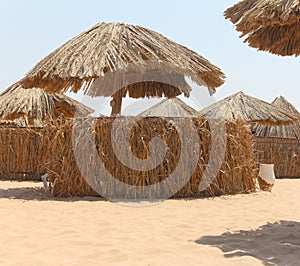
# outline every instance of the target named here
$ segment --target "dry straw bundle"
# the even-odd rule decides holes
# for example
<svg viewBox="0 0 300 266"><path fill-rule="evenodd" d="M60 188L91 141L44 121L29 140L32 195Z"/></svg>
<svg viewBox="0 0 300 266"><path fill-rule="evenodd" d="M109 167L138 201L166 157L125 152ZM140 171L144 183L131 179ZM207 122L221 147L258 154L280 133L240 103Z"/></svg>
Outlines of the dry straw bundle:
<svg viewBox="0 0 300 266"><path fill-rule="evenodd" d="M244 0L227 9L224 13L225 17L235 24L237 31L242 32L241 37L247 36L244 42L246 42L252 47L265 51L284 56L289 55L300 55L300 5L299 0Z"/></svg>
<svg viewBox="0 0 300 266"><path fill-rule="evenodd" d="M132 129L130 139L132 153L140 159L146 159L149 154L148 143L154 137L159 137L163 139L168 147L165 158L156 168L146 171L131 170L120 162L113 151L111 139L111 131L114 121L112 117L102 117L94 121L94 131L95 137L92 141L98 152L99 158L91 158L92 154L83 147L89 144L80 142L87 130L80 131L81 136L76 147L80 149L81 158L87 161L84 171L93 171L95 159L102 161L108 171L121 182L135 186L160 185L159 181L166 179L175 169L180 156L180 140L173 123L157 117L141 118ZM227 123L227 143L225 155L222 165L213 183L204 191L199 191L199 184L209 161L210 155L217 159L218 151L211 151L211 133L208 122L202 118L194 118L193 122L197 130L200 141L200 155L195 172L192 177L180 191L174 197L189 197L212 196L247 192L255 190L254 176L256 167L251 140L251 134L241 122L233 123ZM93 196L97 194L87 183L78 169L72 148L72 131L74 126L70 121L66 123L44 128L44 135L48 136L49 146L48 153L51 158L50 162L47 166L53 195L58 196ZM101 185L102 191L105 190L105 194L117 197L125 197L133 199L137 197L135 190L123 191L109 179L99 185L99 173L90 173L95 179L89 181L96 186ZM128 130L128 118L122 116L118 131ZM187 118L181 118L176 123L183 125ZM188 152L192 155L195 147L190 146ZM171 187L158 187L163 190L170 191ZM155 199L159 196L154 194L146 197ZM190 162L188 157L184 163L188 167ZM124 149L124 153L129 152Z"/></svg>

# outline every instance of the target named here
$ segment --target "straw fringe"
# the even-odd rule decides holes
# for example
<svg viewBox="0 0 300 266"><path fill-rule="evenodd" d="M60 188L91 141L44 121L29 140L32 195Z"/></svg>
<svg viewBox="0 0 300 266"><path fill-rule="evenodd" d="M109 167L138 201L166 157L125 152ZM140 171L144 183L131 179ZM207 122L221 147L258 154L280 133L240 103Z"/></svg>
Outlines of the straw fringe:
<svg viewBox="0 0 300 266"><path fill-rule="evenodd" d="M279 55L286 56L288 55L300 55L300 36L299 32L300 16L300 4L298 0L245 0L227 9L224 13L225 18L230 20L234 24L236 25L236 30L242 33L240 37L246 36L248 37L243 41L247 43L252 47L263 51L267 51Z"/></svg>

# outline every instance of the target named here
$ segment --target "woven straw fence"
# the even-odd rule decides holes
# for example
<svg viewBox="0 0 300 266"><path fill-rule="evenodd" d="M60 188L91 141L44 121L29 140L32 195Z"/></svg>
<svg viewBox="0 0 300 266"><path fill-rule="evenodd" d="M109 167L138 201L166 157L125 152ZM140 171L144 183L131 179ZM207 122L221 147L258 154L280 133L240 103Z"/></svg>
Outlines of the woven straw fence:
<svg viewBox="0 0 300 266"><path fill-rule="evenodd" d="M133 199L137 198L136 190L124 190L109 179L99 183L99 177L102 173L94 172L95 161L100 160L110 174L120 181L130 185L142 187L155 184L162 191L168 191L173 188L161 186L160 181L165 180L175 169L180 158L180 138L172 122L159 118L141 118L131 129L129 138L131 150L124 150L125 157L129 157L129 152L140 159L147 159L150 155L148 143L155 137L161 138L168 146L164 160L153 169L144 171L134 170L127 167L119 161L113 150L111 130L115 119L111 117L100 117L93 121L93 130L94 137L90 143L84 142L84 136L88 130L76 131L76 136L80 135L76 148L82 160L86 161L85 168L80 170L94 177L88 182L96 187L101 185L101 190L111 197L124 197ZM199 191L199 185L204 172L208 164L210 156L216 159L221 156L218 150L211 150L211 138L212 134L207 121L201 118L193 118L193 122L200 141L200 155L194 172L189 180L179 192L175 193L174 197L191 197L214 196L255 191L255 175L257 171L251 138L251 134L241 122L234 123L230 122L226 123L227 132L225 137L227 141L226 149L222 164L212 184L205 191ZM88 184L78 168L72 145L72 134L74 127L78 126L79 120L75 124L70 121L65 123L59 123L43 128L44 144L47 148L46 157L51 159L46 166L49 177L52 195L57 196L99 196L97 192ZM120 119L117 130L128 130L128 118L124 117ZM85 147L90 144L97 149L97 158L94 158L90 150ZM176 122L183 129L186 122L183 117ZM196 148L190 145L187 152L192 156ZM160 196L154 193L146 197L155 199ZM190 158L185 158L184 164L188 167L190 163ZM179 181L185 173L179 173Z"/></svg>
<svg viewBox="0 0 300 266"><path fill-rule="evenodd" d="M44 164L45 147L43 144L43 137L38 127L33 129L29 128L11 127L1 126L0 131L0 145L1 149L0 156L0 179L5 180L17 180L21 181L26 180L41 180L42 169Z"/></svg>
<svg viewBox="0 0 300 266"><path fill-rule="evenodd" d="M300 177L300 141L296 139L277 138L267 137L253 137L254 146L257 153L257 161L261 163L274 164L274 170L276 178L293 178Z"/></svg>

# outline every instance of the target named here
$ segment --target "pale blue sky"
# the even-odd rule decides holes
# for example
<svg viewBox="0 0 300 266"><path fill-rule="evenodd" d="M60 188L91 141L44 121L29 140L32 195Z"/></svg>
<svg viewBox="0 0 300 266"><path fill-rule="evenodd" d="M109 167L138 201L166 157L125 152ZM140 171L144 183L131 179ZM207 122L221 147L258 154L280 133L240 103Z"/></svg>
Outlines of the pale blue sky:
<svg viewBox="0 0 300 266"><path fill-rule="evenodd" d="M87 0L83 1L75 0L0 0L0 32L1 36L0 47L0 91L2 91L25 75L27 71L45 56L68 40L99 22L111 22L116 21L144 26L154 30L177 42L186 46L200 54L222 69L227 76L225 84L217 89L216 99L220 99L241 90L253 96L269 101L279 95L284 95L300 110L300 93L298 80L300 64L299 58L291 57L280 57L264 52L259 52L243 43L231 23L223 18L223 11L239 0L217 1L205 1L201 0L189 1L164 0L140 1L135 0L119 1L115 0L105 1Z"/></svg>

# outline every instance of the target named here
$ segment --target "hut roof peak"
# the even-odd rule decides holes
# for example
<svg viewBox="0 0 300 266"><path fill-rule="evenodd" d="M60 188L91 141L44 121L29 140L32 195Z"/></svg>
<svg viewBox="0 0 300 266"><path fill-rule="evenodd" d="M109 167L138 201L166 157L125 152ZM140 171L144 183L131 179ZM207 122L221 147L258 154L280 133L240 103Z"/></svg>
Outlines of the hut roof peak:
<svg viewBox="0 0 300 266"><path fill-rule="evenodd" d="M300 114L298 110L283 96L280 95L273 100L272 105L276 106L281 108L287 112L289 112L298 116L300 116Z"/></svg>
<svg viewBox="0 0 300 266"><path fill-rule="evenodd" d="M200 111L200 114L207 116L211 118L221 118L226 119L232 121L238 119L248 122L258 122L262 124L276 125L281 124L291 124L299 118L297 116L285 112L281 109L264 101L248 95L241 91L216 102Z"/></svg>
<svg viewBox="0 0 300 266"><path fill-rule="evenodd" d="M258 124L253 127L253 131L256 136L263 137L287 138L290 139L300 139L300 122L296 122L290 125L282 125L274 126L264 125L260 125ZM280 108L288 113L293 114L299 117L300 117L300 114L296 108L283 96L277 96L272 103L272 105L273 105Z"/></svg>
<svg viewBox="0 0 300 266"><path fill-rule="evenodd" d="M197 111L183 101L178 98L174 97L176 98L171 98L165 99L150 108L139 114L139 116L155 116L162 117L160 116L167 117L189 117L193 116L194 117L199 115Z"/></svg>

